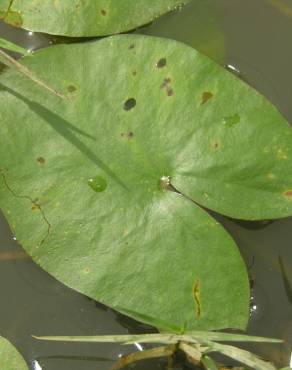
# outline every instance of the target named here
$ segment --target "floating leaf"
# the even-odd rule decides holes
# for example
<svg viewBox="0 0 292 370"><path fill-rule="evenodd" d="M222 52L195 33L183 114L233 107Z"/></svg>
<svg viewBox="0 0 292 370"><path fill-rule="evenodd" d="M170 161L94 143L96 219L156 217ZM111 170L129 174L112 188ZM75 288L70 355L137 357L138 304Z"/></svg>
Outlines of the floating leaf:
<svg viewBox="0 0 292 370"><path fill-rule="evenodd" d="M210 343L210 346L212 346L211 352L216 351L214 352L219 352L233 359L246 365L255 370L277 370L275 366L271 363L263 360L256 355L248 351L232 346L228 345L224 345L216 343Z"/></svg>
<svg viewBox="0 0 292 370"><path fill-rule="evenodd" d="M0 366L1 370L28 370L28 367L25 361L21 355L10 342L6 339L0 336Z"/></svg>
<svg viewBox="0 0 292 370"><path fill-rule="evenodd" d="M0 103L1 119L0 151L1 163L0 202L16 237L36 262L63 283L111 307L122 308L135 318L144 317L147 323L164 322L185 332L195 329L245 328L248 319L249 289L245 268L236 246L224 229L193 201L230 216L250 219L282 217L292 214L292 194L291 165L292 143L291 130L283 118L269 102L251 88L195 50L178 42L150 37L122 35L87 44L61 45L37 52L33 58L23 58L22 63L60 91L67 90L72 99L65 101L46 94L20 75L12 71L5 72L0 79L2 86ZM223 121L236 116L230 126ZM174 187L184 195L174 192Z"/></svg>
<svg viewBox="0 0 292 370"><path fill-rule="evenodd" d="M44 32L57 35L76 36L93 36L115 34L133 29L150 22L157 17L174 9L190 1L191 0L157 0L151 2L151 6L147 1L141 0L127 0L117 1L103 0L99 1L83 0L42 0L30 1L16 0L12 1L0 0L0 17L6 22L16 27L21 27L34 31Z"/></svg>

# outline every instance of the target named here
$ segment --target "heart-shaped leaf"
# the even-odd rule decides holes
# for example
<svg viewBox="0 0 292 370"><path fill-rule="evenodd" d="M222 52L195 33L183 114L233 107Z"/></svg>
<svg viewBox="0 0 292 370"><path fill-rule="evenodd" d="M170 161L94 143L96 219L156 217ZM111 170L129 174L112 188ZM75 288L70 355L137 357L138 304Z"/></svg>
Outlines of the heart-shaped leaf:
<svg viewBox="0 0 292 370"><path fill-rule="evenodd" d="M28 370L27 364L21 355L10 342L6 339L0 336L0 366L1 370Z"/></svg>
<svg viewBox="0 0 292 370"><path fill-rule="evenodd" d="M44 32L57 35L75 36L93 36L114 34L130 30L150 22L157 17L178 7L189 2L191 0L152 0L150 5L146 0L125 0L119 1L101 0L97 1L87 0L42 0L30 1L16 0L12 1L8 0L0 0L0 17L6 22L16 27L22 27L34 31Z"/></svg>
<svg viewBox="0 0 292 370"><path fill-rule="evenodd" d="M288 159L292 149L291 130L279 113L262 96L207 58L191 48L177 42L149 37L123 35L81 45L61 45L37 52L33 57L23 59L23 63L44 81L71 96L70 100L62 100L47 94L32 82L11 70L1 75L1 126L0 145L1 167L0 198L1 205L17 238L34 260L59 280L85 294L134 317L159 327L175 327L184 331L233 327L244 328L248 319L249 291L247 275L240 254L225 230L191 199L225 214L245 218L264 218L285 216L292 213L291 190L291 163ZM184 195L171 191L173 185Z"/></svg>

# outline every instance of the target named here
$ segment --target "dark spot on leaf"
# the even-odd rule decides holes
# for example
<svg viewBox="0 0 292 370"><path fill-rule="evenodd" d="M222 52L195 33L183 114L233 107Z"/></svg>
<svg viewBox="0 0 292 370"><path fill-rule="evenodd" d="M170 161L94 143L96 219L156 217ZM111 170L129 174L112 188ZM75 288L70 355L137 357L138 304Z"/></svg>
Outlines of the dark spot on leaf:
<svg viewBox="0 0 292 370"><path fill-rule="evenodd" d="M219 143L218 142L214 142L212 145L212 146L214 149L218 149L219 147Z"/></svg>
<svg viewBox="0 0 292 370"><path fill-rule="evenodd" d="M196 279L193 289L193 295L196 306L196 317L197 319L200 318L201 314L201 307L200 290L200 280L198 279Z"/></svg>
<svg viewBox="0 0 292 370"><path fill-rule="evenodd" d="M166 66L167 62L166 58L161 58L157 63L157 65L156 63L157 68L162 68Z"/></svg>
<svg viewBox="0 0 292 370"><path fill-rule="evenodd" d="M165 88L167 85L171 83L171 78L165 78L163 81L162 85L161 83L161 88Z"/></svg>
<svg viewBox="0 0 292 370"><path fill-rule="evenodd" d="M124 104L124 108L127 112L128 111L135 107L136 105L136 100L133 98L129 98Z"/></svg>
<svg viewBox="0 0 292 370"><path fill-rule="evenodd" d="M171 86L170 87L171 79L172 78L165 78L163 81L163 82L160 87L160 88L165 90L167 94L167 96L171 96L174 95L174 92Z"/></svg>
<svg viewBox="0 0 292 370"><path fill-rule="evenodd" d="M31 210L40 210L40 206L37 204L33 204L33 207L32 205Z"/></svg>
<svg viewBox="0 0 292 370"><path fill-rule="evenodd" d="M69 93L76 91L77 90L76 86L72 85L69 85L67 88L68 92L71 92Z"/></svg>
<svg viewBox="0 0 292 370"><path fill-rule="evenodd" d="M133 44L132 43L129 47L129 49L134 49L135 45Z"/></svg>
<svg viewBox="0 0 292 370"><path fill-rule="evenodd" d="M132 139L134 137L134 133L130 131L130 132L125 133L121 133L121 136L127 138L128 139Z"/></svg>
<svg viewBox="0 0 292 370"><path fill-rule="evenodd" d="M101 15L104 16L108 15L107 14L107 11L103 9L101 11Z"/></svg>
<svg viewBox="0 0 292 370"><path fill-rule="evenodd" d="M202 98L201 102L202 106L204 104L213 97L213 94L210 92L205 92L202 94Z"/></svg>
<svg viewBox="0 0 292 370"><path fill-rule="evenodd" d="M45 158L41 157L38 157L37 159L38 163L43 164L45 164Z"/></svg>
<svg viewBox="0 0 292 370"><path fill-rule="evenodd" d="M292 200L292 190L287 190L289 191L284 192L284 196L285 196L290 199Z"/></svg>
<svg viewBox="0 0 292 370"><path fill-rule="evenodd" d="M132 75L135 76L137 75L137 71L135 69L133 72L132 70Z"/></svg>

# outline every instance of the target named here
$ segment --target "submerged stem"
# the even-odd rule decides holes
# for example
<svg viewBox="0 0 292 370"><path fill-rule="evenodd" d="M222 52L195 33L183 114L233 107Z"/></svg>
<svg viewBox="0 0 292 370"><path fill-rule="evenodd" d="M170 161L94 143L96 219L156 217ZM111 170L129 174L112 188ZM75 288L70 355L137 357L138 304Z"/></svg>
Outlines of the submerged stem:
<svg viewBox="0 0 292 370"><path fill-rule="evenodd" d="M123 368L128 365L138 361L152 358L167 357L172 355L176 349L176 345L172 345L168 346L164 346L151 349L140 352L131 353L131 354L123 356L114 366L111 370L119 370Z"/></svg>

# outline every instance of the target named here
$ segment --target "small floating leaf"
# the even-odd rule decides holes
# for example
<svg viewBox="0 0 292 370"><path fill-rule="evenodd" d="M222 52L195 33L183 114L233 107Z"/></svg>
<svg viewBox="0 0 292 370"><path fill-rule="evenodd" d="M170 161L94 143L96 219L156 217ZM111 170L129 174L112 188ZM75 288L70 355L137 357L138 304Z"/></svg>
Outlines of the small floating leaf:
<svg viewBox="0 0 292 370"><path fill-rule="evenodd" d="M0 366L1 370L28 370L28 367L25 361L21 355L11 343L6 339L0 336Z"/></svg>
<svg viewBox="0 0 292 370"><path fill-rule="evenodd" d="M190 0L158 0L152 1L150 7L148 2L144 0L122 0L112 1L108 0L98 1L70 0L71 1L55 0L42 0L30 1L16 0L12 1L0 0L0 16L5 22L17 27L22 27L29 30L67 36L91 36L106 35L124 32L150 22L157 17L174 9L178 6L190 2Z"/></svg>
<svg viewBox="0 0 292 370"><path fill-rule="evenodd" d="M212 343L212 347L211 351L219 352L226 356L231 358L248 366L252 369L257 370L277 370L275 366L271 363L263 360L261 358L254 354L248 351L232 346L228 345L224 345L217 343Z"/></svg>

